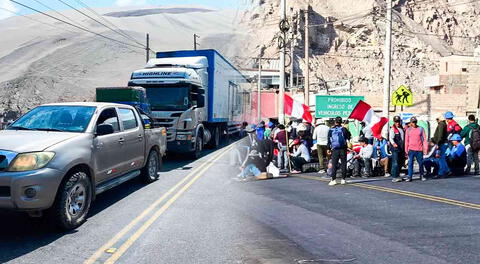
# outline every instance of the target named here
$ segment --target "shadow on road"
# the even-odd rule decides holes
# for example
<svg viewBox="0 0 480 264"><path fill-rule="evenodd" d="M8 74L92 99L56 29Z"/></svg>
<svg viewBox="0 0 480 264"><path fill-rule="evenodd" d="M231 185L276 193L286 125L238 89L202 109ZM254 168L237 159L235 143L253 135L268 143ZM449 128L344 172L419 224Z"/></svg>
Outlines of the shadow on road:
<svg viewBox="0 0 480 264"><path fill-rule="evenodd" d="M30 218L26 213L6 211L0 211L0 264L17 258L53 242L65 235L76 233L76 230L68 232L59 232L44 218ZM138 179L133 179L125 183L97 196L90 209L89 217L93 216L111 206L117 202L140 190L147 185ZM195 160L186 159L179 155L170 155L170 157L166 158L161 173L163 173L178 169L190 170L194 167L190 165ZM201 156L203 157L217 150L204 150ZM229 145L227 144L222 144L219 149Z"/></svg>

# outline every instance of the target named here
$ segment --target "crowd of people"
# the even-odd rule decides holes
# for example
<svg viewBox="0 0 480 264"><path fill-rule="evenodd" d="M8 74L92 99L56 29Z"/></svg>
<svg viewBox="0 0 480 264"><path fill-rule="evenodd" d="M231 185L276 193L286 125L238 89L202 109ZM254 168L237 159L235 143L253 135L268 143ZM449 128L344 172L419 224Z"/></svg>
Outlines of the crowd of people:
<svg viewBox="0 0 480 264"><path fill-rule="evenodd" d="M454 119L453 112L447 112L437 118L437 125L433 138L427 139L427 133L423 127L419 126L417 118L413 116L405 125L399 115L393 118L393 125L388 127L386 135L374 135L367 125L363 123L359 137L352 138L349 128L348 120L337 117L333 120L317 119L314 126L305 120L299 119L293 119L286 126L271 119L267 124L263 121L256 125L246 125L244 130L249 136L248 154L242 164L240 177L255 176L266 171L268 166L272 164L278 168L280 172L296 174L305 171L305 164L314 164L319 173L326 173L331 179L328 185L346 184L346 177L361 177L365 178L377 176L392 177L393 182L412 181L416 162L422 182L430 178L436 178L468 174L479 174L480 128L474 115L468 116L469 123L462 128ZM400 173L407 163L406 173ZM341 175L340 183L337 180L337 174Z"/></svg>

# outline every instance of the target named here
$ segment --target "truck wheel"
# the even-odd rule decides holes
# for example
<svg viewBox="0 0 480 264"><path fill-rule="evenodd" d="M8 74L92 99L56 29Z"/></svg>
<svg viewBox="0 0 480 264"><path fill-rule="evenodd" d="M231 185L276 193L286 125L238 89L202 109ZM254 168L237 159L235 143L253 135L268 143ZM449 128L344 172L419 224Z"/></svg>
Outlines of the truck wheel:
<svg viewBox="0 0 480 264"><path fill-rule="evenodd" d="M57 227L63 230L71 230L76 228L83 224L86 221L92 198L92 191L90 179L84 171L74 171L67 176L60 186L57 195L54 205L51 209L51 216Z"/></svg>
<svg viewBox="0 0 480 264"><path fill-rule="evenodd" d="M156 181L159 177L158 173L162 163L162 159L161 158L156 150L151 150L148 157L147 162L144 168L142 168L141 174L144 181L144 182L149 183Z"/></svg>
<svg viewBox="0 0 480 264"><path fill-rule="evenodd" d="M221 136L219 127L217 125L213 131L212 137L208 144L208 147L211 149L217 149L220 144L220 140Z"/></svg>
<svg viewBox="0 0 480 264"><path fill-rule="evenodd" d="M201 157L201 153L203 149L203 139L201 135L197 135L196 138L195 145L195 149L191 154L191 158L196 160L197 159Z"/></svg>

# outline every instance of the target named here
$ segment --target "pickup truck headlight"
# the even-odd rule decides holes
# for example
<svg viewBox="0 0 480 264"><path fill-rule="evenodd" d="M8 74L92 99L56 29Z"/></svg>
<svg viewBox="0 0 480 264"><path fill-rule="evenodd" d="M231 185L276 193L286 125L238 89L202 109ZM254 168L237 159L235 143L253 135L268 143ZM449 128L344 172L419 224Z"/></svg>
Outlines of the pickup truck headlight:
<svg viewBox="0 0 480 264"><path fill-rule="evenodd" d="M13 172L19 172L40 169L44 167L54 158L55 154L54 152L33 152L31 153L25 153L17 155L17 156L9 166L8 171Z"/></svg>

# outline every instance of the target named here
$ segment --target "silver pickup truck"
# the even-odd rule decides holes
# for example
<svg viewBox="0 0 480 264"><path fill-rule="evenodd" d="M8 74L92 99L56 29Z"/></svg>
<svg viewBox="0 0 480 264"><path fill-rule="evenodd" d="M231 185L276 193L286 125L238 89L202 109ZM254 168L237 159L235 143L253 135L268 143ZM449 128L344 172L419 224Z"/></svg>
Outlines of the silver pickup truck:
<svg viewBox="0 0 480 264"><path fill-rule="evenodd" d="M63 103L42 105L33 109L24 115L6 129L0 132L0 209L9 209L28 212L32 216L41 216L45 213L49 217L62 229L73 229L85 222L90 206L96 195L135 177L140 176L148 183L158 179L163 157L166 151L166 128L150 128L149 121L134 108L127 105L107 103Z"/></svg>

